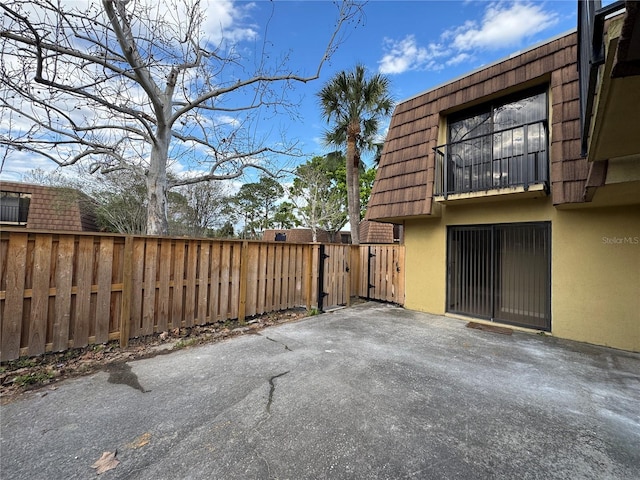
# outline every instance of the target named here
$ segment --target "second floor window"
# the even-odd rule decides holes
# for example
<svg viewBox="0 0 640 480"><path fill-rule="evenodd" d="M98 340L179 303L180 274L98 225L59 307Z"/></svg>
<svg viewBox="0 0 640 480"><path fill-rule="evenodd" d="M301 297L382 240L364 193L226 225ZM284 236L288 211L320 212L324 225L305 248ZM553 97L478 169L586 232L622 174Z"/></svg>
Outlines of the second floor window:
<svg viewBox="0 0 640 480"><path fill-rule="evenodd" d="M448 144L436 148L437 159L440 178L439 194L463 193L501 188L546 183L548 178L547 135L547 96L545 91L538 90L514 97L510 97L450 116L448 120Z"/></svg>
<svg viewBox="0 0 640 480"><path fill-rule="evenodd" d="M0 194L0 222L18 224L26 224L28 214L31 194L28 194L2 191Z"/></svg>

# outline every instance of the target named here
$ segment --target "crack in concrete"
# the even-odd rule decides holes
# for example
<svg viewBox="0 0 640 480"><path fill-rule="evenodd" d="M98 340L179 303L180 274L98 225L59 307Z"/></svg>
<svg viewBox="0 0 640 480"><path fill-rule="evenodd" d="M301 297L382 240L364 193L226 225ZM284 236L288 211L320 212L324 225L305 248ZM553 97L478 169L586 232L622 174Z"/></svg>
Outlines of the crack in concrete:
<svg viewBox="0 0 640 480"><path fill-rule="evenodd" d="M287 345L277 340L271 338L267 336L265 336L266 339L271 341L275 343L278 343L284 345L285 350L290 351L292 351Z"/></svg>
<svg viewBox="0 0 640 480"><path fill-rule="evenodd" d="M274 380L283 376L289 373L289 371L287 371L273 376L269 379L270 389L266 410L269 415L270 411L271 405L273 401L273 397L275 390L275 385Z"/></svg>

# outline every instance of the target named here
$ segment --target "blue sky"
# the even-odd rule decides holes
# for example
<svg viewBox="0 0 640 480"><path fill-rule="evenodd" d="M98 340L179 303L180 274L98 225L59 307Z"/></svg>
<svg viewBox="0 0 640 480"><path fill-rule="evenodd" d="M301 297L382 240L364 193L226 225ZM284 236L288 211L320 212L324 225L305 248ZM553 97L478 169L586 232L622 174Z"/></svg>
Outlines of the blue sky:
<svg viewBox="0 0 640 480"><path fill-rule="evenodd" d="M398 1L372 0L364 8L364 16L360 24L349 29L339 49L323 70L320 80L298 88L297 93L304 96L300 109L301 122L290 122L287 128L289 137L298 138L304 151L309 154L322 154L328 150L321 143L322 132L326 125L322 118L314 95L331 76L340 70L351 69L358 62L364 64L371 73L379 72L389 76L393 96L398 102L508 56L513 53L576 28L577 16L577 1L484 1L480 0L460 1ZM330 1L275 2L274 23L270 29L271 37L276 45L288 45L291 50L292 60L317 58L326 34L327 21L318 21L310 26L309 18L323 19L331 17L335 9ZM253 14L258 20L267 6L263 2L257 2Z"/></svg>
<svg viewBox="0 0 640 480"><path fill-rule="evenodd" d="M371 0L363 7L363 15L358 24L344 27L341 45L322 70L320 79L306 84L297 84L289 98L299 105L295 119L285 115L269 119L258 125L256 136L269 136L275 143L283 130L288 139L296 141L304 156L293 162L301 162L312 156L326 153L329 149L322 144L322 134L327 125L321 117L315 94L338 71L351 69L358 63L364 64L371 73L379 72L389 76L392 95L398 102L540 42L575 29L577 20L577 0L547 1L527 0L517 1L505 0L489 1L479 0L405 1ZM207 27L214 44L222 39L234 45L235 50L242 53L249 66L258 58L266 39L271 60L287 57L288 71L308 75L315 72L336 18L337 8L332 1L268 1L201 0L207 7ZM19 174L36 167L50 169L56 166L50 162L16 155L9 160L2 174L3 179L17 179ZM166 15L171 13L167 3L161 2L157 6ZM275 158L275 162L291 164L293 160ZM64 0L72 4L85 0ZM386 129L389 119L382 125Z"/></svg>

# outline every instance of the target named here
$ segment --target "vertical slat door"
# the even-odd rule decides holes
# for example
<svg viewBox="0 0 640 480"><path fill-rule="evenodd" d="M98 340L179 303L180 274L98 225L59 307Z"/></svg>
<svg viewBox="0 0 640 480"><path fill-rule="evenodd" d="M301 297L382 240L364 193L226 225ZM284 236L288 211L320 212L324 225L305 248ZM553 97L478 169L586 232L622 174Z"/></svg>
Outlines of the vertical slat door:
<svg viewBox="0 0 640 480"><path fill-rule="evenodd" d="M536 329L551 330L550 305L550 225L547 221L538 223L508 224L481 226L461 226L449 227L447 246L447 311Z"/></svg>
<svg viewBox="0 0 640 480"><path fill-rule="evenodd" d="M499 244L496 259L496 299L494 316L496 320L537 329L550 330L550 229L548 224L535 224L533 225L507 226L497 227L496 240Z"/></svg>

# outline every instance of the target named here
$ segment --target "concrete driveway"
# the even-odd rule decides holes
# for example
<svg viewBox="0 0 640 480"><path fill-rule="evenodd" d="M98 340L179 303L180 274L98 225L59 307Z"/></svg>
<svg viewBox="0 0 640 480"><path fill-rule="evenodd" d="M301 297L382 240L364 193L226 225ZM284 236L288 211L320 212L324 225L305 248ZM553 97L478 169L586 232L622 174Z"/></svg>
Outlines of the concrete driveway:
<svg viewBox="0 0 640 480"><path fill-rule="evenodd" d="M98 477L106 479L288 479L319 478L530 479L640 479L640 355L523 333L509 336L466 328L463 321L407 311L384 304L367 303L233 339L126 364L121 368L67 381L53 391L37 392L1 408L1 478L6 479L88 479L97 475L91 466L104 452L116 450L120 465Z"/></svg>

